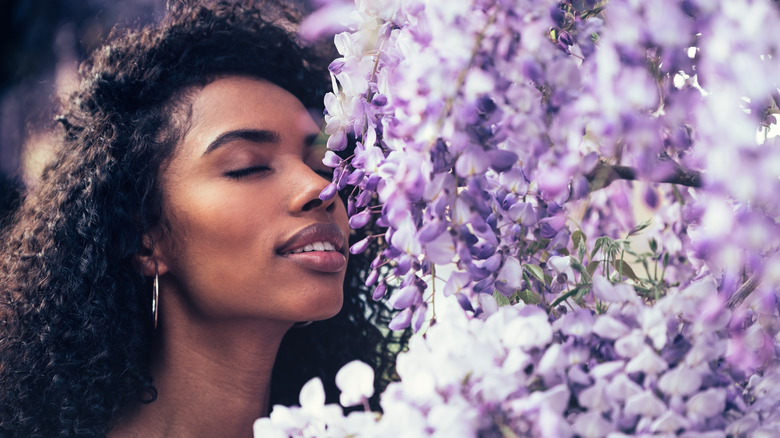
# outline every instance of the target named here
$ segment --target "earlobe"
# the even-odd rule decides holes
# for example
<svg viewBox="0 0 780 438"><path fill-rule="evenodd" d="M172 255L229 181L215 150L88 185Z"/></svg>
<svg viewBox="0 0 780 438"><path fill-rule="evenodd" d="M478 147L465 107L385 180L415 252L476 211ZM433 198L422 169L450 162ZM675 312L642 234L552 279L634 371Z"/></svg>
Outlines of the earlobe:
<svg viewBox="0 0 780 438"><path fill-rule="evenodd" d="M142 238L141 246L133 259L135 267L142 275L149 277L153 277L157 274L161 275L167 272L168 269L160 250L159 245L155 245L155 240L150 233L145 233Z"/></svg>

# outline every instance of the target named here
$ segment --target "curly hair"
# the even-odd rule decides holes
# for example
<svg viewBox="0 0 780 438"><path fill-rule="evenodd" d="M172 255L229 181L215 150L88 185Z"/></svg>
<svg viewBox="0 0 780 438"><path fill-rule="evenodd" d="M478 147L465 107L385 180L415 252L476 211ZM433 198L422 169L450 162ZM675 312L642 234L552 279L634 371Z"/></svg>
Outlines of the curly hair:
<svg viewBox="0 0 780 438"><path fill-rule="evenodd" d="M134 268L133 258L142 247L142 236L161 219L162 211L158 172L184 132L176 115L181 113L183 89L205 85L223 75L245 75L270 81L292 93L307 107L322 107L322 97L328 85L327 69L317 51L297 43L290 28L300 18L296 11L279 4L259 6L245 1L217 1L206 4L175 3L161 23L138 30L113 31L107 44L82 64L80 88L65 102L59 119L62 143L50 165L17 209L13 222L3 232L0 262L0 437L66 437L106 435L123 407L139 400L152 403L156 394L147 366L154 331L151 322L149 281ZM295 404L301 385L314 376L322 377L330 403L338 400L334 380L336 370L349 361L357 358L375 366L378 389L384 388L392 374L393 360L409 333L388 334L379 329L393 314L386 304L373 301L361 279L370 267L368 257L352 257L348 266L344 305L337 317L288 332L280 348L272 375L272 403Z"/></svg>
<svg viewBox="0 0 780 438"><path fill-rule="evenodd" d="M18 183L5 175L0 175L0 230L12 215L19 203L19 192Z"/></svg>

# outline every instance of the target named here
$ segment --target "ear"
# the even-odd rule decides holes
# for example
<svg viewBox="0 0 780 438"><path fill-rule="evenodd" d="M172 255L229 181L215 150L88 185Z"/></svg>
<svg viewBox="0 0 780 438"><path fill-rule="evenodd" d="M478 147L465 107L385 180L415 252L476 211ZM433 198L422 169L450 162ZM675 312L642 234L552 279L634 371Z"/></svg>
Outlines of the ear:
<svg viewBox="0 0 780 438"><path fill-rule="evenodd" d="M142 237L141 246L133 259L135 267L141 274L148 277L152 277L156 274L161 275L168 271L168 267L160 244L156 244L155 236L159 236L159 230L155 229L145 233Z"/></svg>

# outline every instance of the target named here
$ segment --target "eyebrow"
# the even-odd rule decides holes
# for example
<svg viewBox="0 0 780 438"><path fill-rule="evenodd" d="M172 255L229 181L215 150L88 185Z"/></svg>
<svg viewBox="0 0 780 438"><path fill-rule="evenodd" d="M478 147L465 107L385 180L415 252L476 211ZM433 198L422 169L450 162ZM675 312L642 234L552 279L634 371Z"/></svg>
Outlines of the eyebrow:
<svg viewBox="0 0 780 438"><path fill-rule="evenodd" d="M226 144L236 140L244 140L259 144L270 143L278 143L281 137L279 133L271 130L257 129L239 129L225 132L219 136L209 144L203 154L206 155ZM314 145L319 136L319 133L307 135L303 141L308 148Z"/></svg>
<svg viewBox="0 0 780 438"><path fill-rule="evenodd" d="M225 132L220 135L208 145L203 155L206 155L226 144L236 140L244 140L259 144L268 143L276 143L280 141L280 136L278 132L269 130L257 129L239 129Z"/></svg>

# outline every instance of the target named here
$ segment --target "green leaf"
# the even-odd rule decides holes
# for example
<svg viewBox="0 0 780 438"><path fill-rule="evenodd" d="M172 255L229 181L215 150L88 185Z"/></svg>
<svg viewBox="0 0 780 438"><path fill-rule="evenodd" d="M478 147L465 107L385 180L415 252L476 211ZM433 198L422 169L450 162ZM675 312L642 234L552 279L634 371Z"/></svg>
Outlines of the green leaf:
<svg viewBox="0 0 780 438"><path fill-rule="evenodd" d="M556 306L565 300L571 297L574 297L589 290L590 285L579 285L566 292L554 300L550 307L554 307Z"/></svg>
<svg viewBox="0 0 780 438"><path fill-rule="evenodd" d="M598 252L605 243L605 239L609 239L605 237L602 237L597 239L595 243L594 248L591 253L590 258L593 259Z"/></svg>
<svg viewBox="0 0 780 438"><path fill-rule="evenodd" d="M651 223L651 219L648 219L638 224L630 231L629 232L627 237L629 237L637 234L643 231L649 227Z"/></svg>
<svg viewBox="0 0 780 438"><path fill-rule="evenodd" d="M575 230L572 234L571 236L573 245L574 250L575 249L579 248L580 244L584 245L586 241L586 237L582 231L580 230Z"/></svg>
<svg viewBox="0 0 780 438"><path fill-rule="evenodd" d="M499 292L498 290L494 290L493 295L499 307L505 306L511 304L510 300Z"/></svg>
<svg viewBox="0 0 780 438"><path fill-rule="evenodd" d="M587 270L580 262L575 259L571 259L571 265L573 269L579 272L583 276L586 281L590 282L591 280L591 275Z"/></svg>
<svg viewBox="0 0 780 438"><path fill-rule="evenodd" d="M545 278L544 271L540 266L533 264L528 263L524 265L524 267L530 275L536 278L543 283L547 284Z"/></svg>
<svg viewBox="0 0 780 438"><path fill-rule="evenodd" d="M620 246L618 242L613 241L608 247L608 251L609 257L613 259L617 257Z"/></svg>
<svg viewBox="0 0 780 438"><path fill-rule="evenodd" d="M517 293L518 298L527 304L540 304L541 300L540 296L535 292L534 292L529 289L526 289L521 292Z"/></svg>
<svg viewBox="0 0 780 438"><path fill-rule="evenodd" d="M629 278L635 281L640 281L638 277L628 263L624 262L621 263L619 260L612 260L612 264L615 268L617 270L624 276Z"/></svg>
<svg viewBox="0 0 780 438"><path fill-rule="evenodd" d="M598 266L601 261L597 260L595 261L589 262L586 269L588 273L591 277L593 276Z"/></svg>

